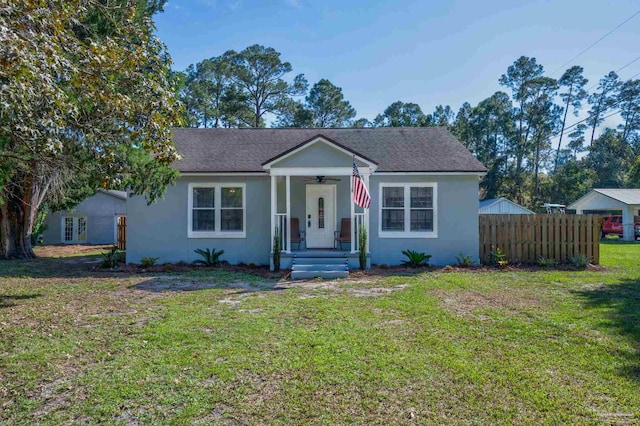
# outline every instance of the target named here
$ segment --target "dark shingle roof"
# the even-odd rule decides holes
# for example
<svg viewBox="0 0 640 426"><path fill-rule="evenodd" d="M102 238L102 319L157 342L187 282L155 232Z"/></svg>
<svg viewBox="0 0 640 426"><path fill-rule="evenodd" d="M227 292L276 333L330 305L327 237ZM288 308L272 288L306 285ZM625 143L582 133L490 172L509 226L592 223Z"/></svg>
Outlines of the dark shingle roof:
<svg viewBox="0 0 640 426"><path fill-rule="evenodd" d="M324 136L351 150L378 163L378 172L486 172L484 167L446 128L436 127L422 128L324 128L302 129L203 129L178 128L173 130L174 143L182 159L174 164L175 168L183 172L263 172L263 163L300 144L316 136Z"/></svg>

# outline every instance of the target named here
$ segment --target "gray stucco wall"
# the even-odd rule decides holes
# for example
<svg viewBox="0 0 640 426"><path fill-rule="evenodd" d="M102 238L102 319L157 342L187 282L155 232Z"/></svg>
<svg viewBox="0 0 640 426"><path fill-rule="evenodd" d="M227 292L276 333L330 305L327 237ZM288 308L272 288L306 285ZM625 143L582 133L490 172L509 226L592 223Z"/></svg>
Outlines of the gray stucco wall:
<svg viewBox="0 0 640 426"><path fill-rule="evenodd" d="M430 263L436 265L443 265L455 263L455 256L461 253L472 256L477 262L479 253L478 208L477 202L479 181L477 176L377 176L373 175L370 181L370 191L372 195L372 200L370 214L370 243L371 263L380 264L399 264L405 258L400 251L408 249L432 255ZM437 182L437 202L438 212L437 216L438 238L410 238L406 239L378 237L379 219L379 185L381 183Z"/></svg>
<svg viewBox="0 0 640 426"><path fill-rule="evenodd" d="M127 211L126 201L100 192L99 192L83 201L71 211L51 212L46 217L45 222L47 228L42 235L44 244L58 244L63 243L62 238L62 218L66 216L83 216L87 217L87 244L112 244L116 242L115 239L114 228L117 215L126 215Z"/></svg>
<svg viewBox="0 0 640 426"><path fill-rule="evenodd" d="M159 257L159 262L193 261L199 257L193 251L198 248L213 248L226 250L222 258L232 263L240 262L262 264L269 264L270 242L270 177L180 177L175 186L167 188L165 198L148 207L143 197L128 198L127 241L127 262L139 263L142 256ZM372 198L370 216L370 240L371 263L399 264L404 258L401 251L407 249L424 252L432 255L431 264L442 265L454 263L456 255L462 253L478 260L478 176L371 176L370 186ZM188 186L190 182L246 183L247 218L246 238L239 239L221 238L187 238L187 220ZM379 212L378 192L380 182L388 183L437 182L438 238L378 238ZM306 182L303 177L291 177L291 215L300 219L300 228L304 229ZM337 184L337 227L341 218L350 216L349 176L342 176ZM279 198L284 198L284 191L279 191Z"/></svg>
<svg viewBox="0 0 640 426"><path fill-rule="evenodd" d="M335 147L323 142L317 142L302 150L275 162L271 167L352 167L352 156L340 150ZM358 160L356 162L359 168L366 165Z"/></svg>
<svg viewBox="0 0 640 426"><path fill-rule="evenodd" d="M242 262L260 264L269 264L270 248L270 177L180 177L174 186L167 188L164 198L149 206L143 196L136 196L128 199L127 208L127 263L139 263L141 257L159 257L158 263L185 261L190 262L200 258L193 250L211 248L226 250L221 259L234 263ZM187 238L188 184L198 182L246 183L246 238Z"/></svg>

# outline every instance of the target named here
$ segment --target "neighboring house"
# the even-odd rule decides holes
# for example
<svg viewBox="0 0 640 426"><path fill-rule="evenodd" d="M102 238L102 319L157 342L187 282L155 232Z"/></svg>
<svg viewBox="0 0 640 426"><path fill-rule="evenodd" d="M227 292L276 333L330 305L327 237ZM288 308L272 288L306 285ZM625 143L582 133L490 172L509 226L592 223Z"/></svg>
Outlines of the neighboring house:
<svg viewBox="0 0 640 426"><path fill-rule="evenodd" d="M635 239L634 232L634 215L640 215L640 189L594 189L569 205L567 209L576 211L576 214L591 213L595 213L599 211L607 212L614 211L621 211L622 216L623 236L623 240L632 241Z"/></svg>
<svg viewBox="0 0 640 426"><path fill-rule="evenodd" d="M226 251L221 258L233 263L270 264L275 232L281 236L283 249L281 267L286 268L310 257L320 257L319 264L337 256L352 267L358 264L357 228L364 227L368 232L369 262L379 264L399 264L404 258L400 251L408 249L430 254L432 264L451 264L460 253L478 258L478 183L486 168L445 128L401 128L319 129L174 129L173 134L175 145L182 159L173 166L181 172L175 185L167 188L164 198L149 206L142 195L127 200L127 262L138 263L142 257L159 257L159 262L192 261L199 258L194 249L213 248ZM350 191L354 158L371 194L371 208L366 212L353 204Z"/></svg>
<svg viewBox="0 0 640 426"><path fill-rule="evenodd" d="M70 211L49 212L45 220L47 228L42 234L43 244L115 244L117 239L117 224L121 217L126 216L126 207L127 194L123 191L107 190L99 189L95 195L87 198Z"/></svg>
<svg viewBox="0 0 640 426"><path fill-rule="evenodd" d="M493 199L486 199L479 202L479 214L535 214L534 212L514 202L503 197L499 198Z"/></svg>

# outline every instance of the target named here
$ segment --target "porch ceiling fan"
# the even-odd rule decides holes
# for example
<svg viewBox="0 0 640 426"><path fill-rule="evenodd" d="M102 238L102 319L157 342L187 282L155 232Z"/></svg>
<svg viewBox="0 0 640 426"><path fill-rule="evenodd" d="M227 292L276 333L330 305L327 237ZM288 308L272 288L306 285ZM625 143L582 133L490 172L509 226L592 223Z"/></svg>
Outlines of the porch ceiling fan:
<svg viewBox="0 0 640 426"><path fill-rule="evenodd" d="M320 184L322 184L328 182L337 182L341 180L342 179L337 178L333 178L324 176L317 176L313 177L305 178L304 180L308 182L314 182Z"/></svg>

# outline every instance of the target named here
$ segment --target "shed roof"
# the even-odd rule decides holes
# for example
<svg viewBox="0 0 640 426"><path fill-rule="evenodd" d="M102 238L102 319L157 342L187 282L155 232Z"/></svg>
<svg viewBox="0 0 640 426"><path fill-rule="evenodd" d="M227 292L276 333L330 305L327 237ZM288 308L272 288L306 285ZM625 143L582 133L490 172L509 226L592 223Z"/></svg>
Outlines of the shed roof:
<svg viewBox="0 0 640 426"><path fill-rule="evenodd" d="M111 196L124 200L126 200L127 196L127 195L126 191L111 190L107 190L99 188L98 191Z"/></svg>
<svg viewBox="0 0 640 426"><path fill-rule="evenodd" d="M178 128L173 130L174 143L182 159L174 164L175 168L183 172L264 172L263 164L315 137L323 137L331 140L350 151L379 164L377 172L486 172L485 167L444 127L430 127L428 128L346 128L278 129L198 129Z"/></svg>
<svg viewBox="0 0 640 426"><path fill-rule="evenodd" d="M592 190L609 197L621 202L625 204L631 205L640 204L640 189L596 189Z"/></svg>
<svg viewBox="0 0 640 426"><path fill-rule="evenodd" d="M508 199L504 197L499 197L501 198L486 199L479 202L479 210L486 209L495 204L502 203L506 203L516 207L518 209L525 213L534 214L534 212Z"/></svg>
<svg viewBox="0 0 640 426"><path fill-rule="evenodd" d="M571 209L576 209L581 204L593 198L594 195L599 194L626 205L640 205L640 189L627 189L605 188L598 188L592 190L572 203L566 208Z"/></svg>

